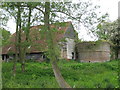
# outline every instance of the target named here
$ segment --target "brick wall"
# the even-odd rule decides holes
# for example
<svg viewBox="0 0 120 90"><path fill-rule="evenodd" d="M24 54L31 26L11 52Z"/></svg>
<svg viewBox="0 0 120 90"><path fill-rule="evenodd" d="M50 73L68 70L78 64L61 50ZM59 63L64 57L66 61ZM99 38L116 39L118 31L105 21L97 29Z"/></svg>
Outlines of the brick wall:
<svg viewBox="0 0 120 90"><path fill-rule="evenodd" d="M76 45L76 49L77 51L76 52L78 53L77 60L81 61L82 62L103 62L111 60L110 59L110 47L109 43L105 42L101 42L101 43L96 45L96 44L89 42L82 42L84 43L79 43Z"/></svg>

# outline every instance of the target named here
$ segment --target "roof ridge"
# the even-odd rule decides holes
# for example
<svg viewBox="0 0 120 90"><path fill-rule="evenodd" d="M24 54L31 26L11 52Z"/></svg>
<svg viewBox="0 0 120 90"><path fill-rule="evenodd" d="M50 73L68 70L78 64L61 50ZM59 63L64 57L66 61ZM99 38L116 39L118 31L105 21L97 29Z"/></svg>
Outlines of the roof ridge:
<svg viewBox="0 0 120 90"><path fill-rule="evenodd" d="M43 25L41 24L42 25L37 25L33 26L35 25L31 26L30 27L30 28L38 26L44 26L44 23ZM69 23L69 24L73 22L69 21L66 21L68 22L57 22L60 23ZM51 23L53 24L49 24L52 25L56 23Z"/></svg>

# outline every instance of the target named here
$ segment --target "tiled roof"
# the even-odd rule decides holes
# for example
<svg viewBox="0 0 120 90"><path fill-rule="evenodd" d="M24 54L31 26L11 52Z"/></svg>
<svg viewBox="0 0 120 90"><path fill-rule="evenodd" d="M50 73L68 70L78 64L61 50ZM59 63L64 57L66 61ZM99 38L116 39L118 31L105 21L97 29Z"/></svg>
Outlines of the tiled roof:
<svg viewBox="0 0 120 90"><path fill-rule="evenodd" d="M30 42L29 46L27 50L27 53L32 53L43 52L47 50L48 46L46 42L47 41L45 37L46 32L45 34L42 30L43 25L40 25L36 26L31 26L29 35L30 37L31 44ZM64 35L66 31L71 23L72 22L61 22L63 23L56 24L52 24L49 26L53 29L54 29L58 30L54 32L55 33L51 35L54 35L54 43L59 42L63 37L64 39ZM2 48L2 54L15 53L15 39L16 33L14 33L11 37L9 41L11 42L11 43L7 45ZM26 33L22 32L22 36L21 39L22 37L22 42L26 41L25 40L25 34Z"/></svg>

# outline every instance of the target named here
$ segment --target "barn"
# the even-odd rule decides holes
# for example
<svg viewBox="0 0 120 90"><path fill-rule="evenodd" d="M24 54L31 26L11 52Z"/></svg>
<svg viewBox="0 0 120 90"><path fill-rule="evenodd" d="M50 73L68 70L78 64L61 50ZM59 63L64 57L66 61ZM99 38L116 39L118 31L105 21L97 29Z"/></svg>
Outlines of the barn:
<svg viewBox="0 0 120 90"><path fill-rule="evenodd" d="M89 42L85 42L75 43L75 40L77 36L76 31L75 31L71 22L61 22L63 23L55 24L51 24L50 27L57 30L53 35L54 35L54 43L55 43L59 46L60 52L60 59L73 59L82 62L102 62L109 61L110 59L110 46L109 42L101 41L103 42L99 41L93 42L94 41ZM31 59L35 60L44 61L46 58L45 52L46 53L48 49L48 46L46 42L47 41L45 37L41 34L43 30L42 29L44 28L43 25L39 25L35 26L31 26L29 35L30 37L30 43L27 49L26 59ZM15 53L18 53L19 56L19 52L15 52L15 39L16 33L15 33L10 37L9 41L11 42L3 47L2 48L2 60L7 61L11 60L11 59L15 58ZM26 41L25 40L25 34L23 30L22 35L22 42ZM120 59L120 55L119 53L119 57Z"/></svg>
<svg viewBox="0 0 120 90"><path fill-rule="evenodd" d="M50 25L51 28L56 30L58 31L55 31L53 35L54 35L54 42L58 44L60 49L60 58L65 59L75 59L75 40L74 42L76 35L76 33L71 22L63 22L59 23L56 24L56 23ZM44 33L42 29L44 28L43 25L38 25L36 26L31 26L29 35L30 37L30 42L31 42L28 47L27 49L27 53L26 58L27 59L42 60L46 58L45 56L45 52L47 52L48 46L46 42L47 41L45 37L41 35L43 34L40 33ZM14 33L11 37L9 41L10 41L10 43L2 48L2 59L6 61L10 60L11 59L15 58L15 39L16 33ZM25 40L25 34L23 30L22 35L22 39L21 39L23 43ZM19 56L19 52L17 52L18 54Z"/></svg>

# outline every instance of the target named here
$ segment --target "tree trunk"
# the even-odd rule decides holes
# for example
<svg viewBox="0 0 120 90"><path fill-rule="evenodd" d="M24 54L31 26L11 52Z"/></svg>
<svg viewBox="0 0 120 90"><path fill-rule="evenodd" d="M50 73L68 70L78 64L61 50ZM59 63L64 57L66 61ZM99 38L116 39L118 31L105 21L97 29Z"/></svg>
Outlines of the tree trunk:
<svg viewBox="0 0 120 90"><path fill-rule="evenodd" d="M16 76L16 61L14 61L13 68L13 76Z"/></svg>
<svg viewBox="0 0 120 90"><path fill-rule="evenodd" d="M22 38L21 33L22 33L21 26L21 6L20 8L21 3L19 1L18 3L18 27L19 25L18 31L19 29L18 34L18 42L19 46L18 44L19 57L19 61L21 62L21 68L23 73L24 71L23 67L24 69L23 64L23 62L22 64L23 60L23 51L22 53L23 49L22 51L21 40L21 36Z"/></svg>
<svg viewBox="0 0 120 90"><path fill-rule="evenodd" d="M23 62L22 61L21 66L22 72L25 72L25 63Z"/></svg>
<svg viewBox="0 0 120 90"><path fill-rule="evenodd" d="M21 66L22 72L25 72L25 56L26 52L25 54L26 50L23 48L25 50L21 50L23 51L21 55L22 56L21 61Z"/></svg>
<svg viewBox="0 0 120 90"><path fill-rule="evenodd" d="M54 71L55 77L58 83L61 88L70 88L70 87L67 83L62 76L60 71L57 65L57 60L55 52L54 43L53 44L52 34L50 30L49 22L50 8L50 2L45 2L45 7L44 20L46 30L47 30L49 31L45 33L48 33L47 38L48 41L49 39L48 47L49 51L50 61L52 65L53 71Z"/></svg>
<svg viewBox="0 0 120 90"><path fill-rule="evenodd" d="M29 9L28 22L28 24L26 30L26 42L29 43L29 35L30 27L31 15L31 6L27 6L29 7ZM24 47L23 58L21 66L22 70L23 73L25 70L25 62L26 56L26 52L28 45Z"/></svg>
<svg viewBox="0 0 120 90"><path fill-rule="evenodd" d="M17 33L18 35L18 19L16 22L16 31L15 44L15 57L13 67L13 76L16 76L16 64L18 57L18 52L16 51L18 51L17 47L18 37Z"/></svg>
<svg viewBox="0 0 120 90"><path fill-rule="evenodd" d="M50 63L52 63L52 67L57 81L60 87L63 88L70 88L70 87L66 82L62 76L59 68L56 61L54 60L54 61Z"/></svg>
<svg viewBox="0 0 120 90"><path fill-rule="evenodd" d="M20 22L19 17L20 19L20 5L19 7L20 3L18 3L18 8L17 6L18 10L17 14L16 27L16 31L15 44L15 57L13 67L13 76L16 76L16 65L18 57L18 26Z"/></svg>

